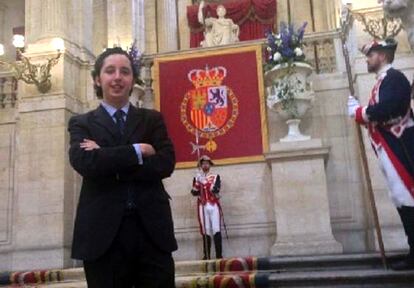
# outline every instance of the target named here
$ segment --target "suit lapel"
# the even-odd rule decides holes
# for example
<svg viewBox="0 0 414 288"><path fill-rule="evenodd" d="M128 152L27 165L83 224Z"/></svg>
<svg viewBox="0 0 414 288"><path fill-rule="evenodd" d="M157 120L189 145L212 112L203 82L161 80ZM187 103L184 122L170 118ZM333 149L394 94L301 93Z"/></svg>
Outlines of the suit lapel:
<svg viewBox="0 0 414 288"><path fill-rule="evenodd" d="M136 108L132 105L130 105L125 125L125 132L123 137L122 138L122 144L126 144L132 135L136 130L138 125L141 124L142 126L142 113Z"/></svg>
<svg viewBox="0 0 414 288"><path fill-rule="evenodd" d="M117 127L111 116L108 113L102 106L103 105L99 105L99 107L94 111L95 121L98 125L106 129L115 139L119 139L120 135Z"/></svg>

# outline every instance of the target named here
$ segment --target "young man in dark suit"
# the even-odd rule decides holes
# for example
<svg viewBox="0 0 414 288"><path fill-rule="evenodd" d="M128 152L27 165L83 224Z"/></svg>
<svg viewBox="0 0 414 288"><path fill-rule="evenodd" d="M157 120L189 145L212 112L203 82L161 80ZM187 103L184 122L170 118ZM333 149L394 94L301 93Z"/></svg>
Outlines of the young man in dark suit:
<svg viewBox="0 0 414 288"><path fill-rule="evenodd" d="M98 108L85 114L72 117L69 122L70 142L69 159L74 169L83 176L83 180L75 222L72 251L72 258L83 260L88 288L123 287L174 287L174 263L171 253L177 249L168 194L164 189L162 179L171 176L175 165L175 154L161 114L153 110L137 109L129 103L129 97L137 74L130 56L120 48L111 48L102 53L97 59L92 75L97 96L103 100Z"/></svg>
<svg viewBox="0 0 414 288"><path fill-rule="evenodd" d="M368 106L361 106L354 97L350 96L348 102L348 112L358 123L367 127L372 146L379 160L380 166L389 188L389 194L400 215L407 238L410 249L409 253L404 261L393 263L391 267L395 270L403 270L414 269L414 120L411 108L410 85L404 74L392 67L397 43L392 39L388 39L379 42L375 41L363 47L362 51L367 57L368 72L376 73L377 81L371 93L371 97Z"/></svg>

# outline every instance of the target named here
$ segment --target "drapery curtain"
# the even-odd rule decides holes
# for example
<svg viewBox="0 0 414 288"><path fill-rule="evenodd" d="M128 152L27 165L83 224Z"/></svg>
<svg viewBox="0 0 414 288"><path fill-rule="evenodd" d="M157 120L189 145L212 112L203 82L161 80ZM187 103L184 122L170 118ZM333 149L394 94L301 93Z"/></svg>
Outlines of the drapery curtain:
<svg viewBox="0 0 414 288"><path fill-rule="evenodd" d="M265 32L270 30L273 31L276 21L276 0L238 0L236 1L231 1L223 4L227 11L226 18L231 18L235 24L239 25L240 29L240 33L239 37L240 41L259 39L265 37ZM197 15L198 13L198 5L192 5L187 7L187 14L188 24L190 28L190 46L191 48L200 46L200 42L204 39L203 32L203 26L198 21ZM203 10L204 17L217 17L216 10L218 4L206 4Z"/></svg>

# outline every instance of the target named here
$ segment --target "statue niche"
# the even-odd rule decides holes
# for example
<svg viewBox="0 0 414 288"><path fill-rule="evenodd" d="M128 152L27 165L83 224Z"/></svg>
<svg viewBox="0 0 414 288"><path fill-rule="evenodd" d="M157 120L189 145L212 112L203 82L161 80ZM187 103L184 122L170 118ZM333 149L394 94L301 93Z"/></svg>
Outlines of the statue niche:
<svg viewBox="0 0 414 288"><path fill-rule="evenodd" d="M233 22L233 19L225 18L226 12L226 8L222 5L218 5L216 10L218 18L209 17L205 19L203 13L204 1L201 1L198 12L198 20L204 27L204 39L201 43L201 47L210 47L234 43L239 41L239 26Z"/></svg>

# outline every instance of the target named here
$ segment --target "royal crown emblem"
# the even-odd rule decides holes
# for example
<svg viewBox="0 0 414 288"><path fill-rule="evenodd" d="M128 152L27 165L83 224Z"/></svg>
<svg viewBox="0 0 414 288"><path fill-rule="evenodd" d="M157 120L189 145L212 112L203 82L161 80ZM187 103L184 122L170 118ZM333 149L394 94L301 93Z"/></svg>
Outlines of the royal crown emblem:
<svg viewBox="0 0 414 288"><path fill-rule="evenodd" d="M230 88L223 84L223 80L227 75L227 69L221 66L210 68L208 66L204 69L193 69L188 74L189 81L193 84L194 88L186 93L181 104L181 121L189 132L195 135L198 140L198 137L208 139L206 143L202 145L192 143L194 150L200 149L204 149L210 152L216 151L218 147L214 139L227 133L234 125L239 113L238 100L233 92Z"/></svg>

